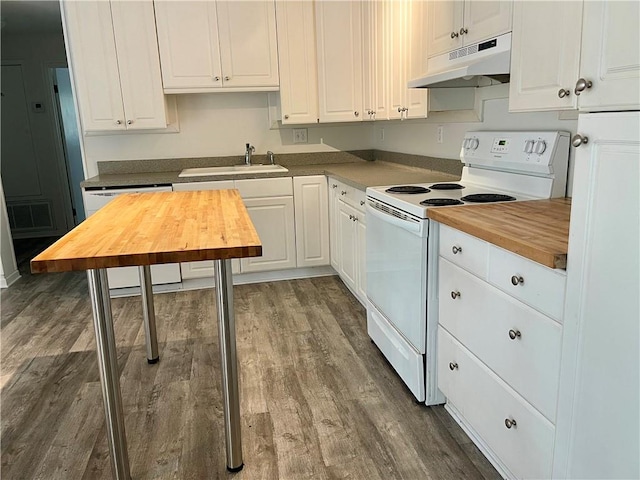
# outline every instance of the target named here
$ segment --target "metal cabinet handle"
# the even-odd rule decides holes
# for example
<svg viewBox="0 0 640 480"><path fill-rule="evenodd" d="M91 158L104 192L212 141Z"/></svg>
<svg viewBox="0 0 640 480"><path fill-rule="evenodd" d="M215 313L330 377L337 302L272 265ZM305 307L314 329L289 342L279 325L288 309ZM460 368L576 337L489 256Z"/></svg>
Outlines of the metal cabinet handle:
<svg viewBox="0 0 640 480"><path fill-rule="evenodd" d="M225 81L229 81L231 78L230 76L225 76L224 79Z"/></svg>
<svg viewBox="0 0 640 480"><path fill-rule="evenodd" d="M353 220L354 216L350 214L349 217L350 220Z"/></svg>
<svg viewBox="0 0 640 480"><path fill-rule="evenodd" d="M458 291L452 291L451 294L451 298L455 300L457 298L461 297L461 293Z"/></svg>
<svg viewBox="0 0 640 480"><path fill-rule="evenodd" d="M215 76L214 79L215 83L216 82L220 81L220 77L219 76Z"/></svg>
<svg viewBox="0 0 640 480"><path fill-rule="evenodd" d="M400 114L403 110L402 107L398 107L398 111Z"/></svg>
<svg viewBox="0 0 640 480"><path fill-rule="evenodd" d="M583 78L580 78L576 83L574 91L575 95L579 96L583 91L592 87L592 82Z"/></svg>
<svg viewBox="0 0 640 480"><path fill-rule="evenodd" d="M361 206L364 206L365 205L365 201L360 200L362 201L359 202Z"/></svg>
<svg viewBox="0 0 640 480"><path fill-rule="evenodd" d="M454 245L452 248L452 251L454 255L460 253L462 253L462 247L459 247Z"/></svg>
<svg viewBox="0 0 640 480"><path fill-rule="evenodd" d="M459 32L460 35L463 35L468 33L468 29L463 27L462 27Z"/></svg>
<svg viewBox="0 0 640 480"><path fill-rule="evenodd" d="M338 185L336 184L332 184L332 188L335 188L333 189L337 188Z"/></svg>
<svg viewBox="0 0 640 480"><path fill-rule="evenodd" d="M347 191L343 191L345 190L341 191L341 195L343 195L343 196L347 194Z"/></svg>
<svg viewBox="0 0 640 480"><path fill-rule="evenodd" d="M357 111L355 111L354 114L354 116L358 117L359 116L359 112Z"/></svg>
<svg viewBox="0 0 640 480"><path fill-rule="evenodd" d="M581 134L576 134L572 137L571 141L572 145L577 148L578 147L584 144L584 145L588 144L588 137L580 135Z"/></svg>
<svg viewBox="0 0 640 480"><path fill-rule="evenodd" d="M511 419L507 418L504 423L505 423L506 428L510 429L517 426L517 423L515 419Z"/></svg>
<svg viewBox="0 0 640 480"><path fill-rule="evenodd" d="M453 39L459 36L460 35L456 32L451 32L451 39Z"/></svg>
<svg viewBox="0 0 640 480"><path fill-rule="evenodd" d="M284 117L285 120L289 119L289 115L285 114Z"/></svg>
<svg viewBox="0 0 640 480"><path fill-rule="evenodd" d="M524 284L524 280L522 276L519 276L515 275L511 277L511 281L512 285L516 286L522 284Z"/></svg>
<svg viewBox="0 0 640 480"><path fill-rule="evenodd" d="M517 338L521 338L521 332L518 330L510 329L508 333L510 338L510 339L514 340Z"/></svg>
<svg viewBox="0 0 640 480"><path fill-rule="evenodd" d="M558 96L559 98L563 98L570 95L570 93L571 93L569 89L563 89L561 88L558 92Z"/></svg>
<svg viewBox="0 0 640 480"><path fill-rule="evenodd" d="M452 371L458 369L458 364L453 362L450 362L449 365L450 370Z"/></svg>
<svg viewBox="0 0 640 480"><path fill-rule="evenodd" d="M359 220L357 216L353 216L353 219L351 219L355 222L357 222Z"/></svg>
<svg viewBox="0 0 640 480"><path fill-rule="evenodd" d="M129 125L131 125L133 122L133 120L127 120L126 124L127 123Z"/></svg>
<svg viewBox="0 0 640 480"><path fill-rule="evenodd" d="M117 125L121 125L122 123L122 121L118 119L118 120L115 121L116 126Z"/></svg>

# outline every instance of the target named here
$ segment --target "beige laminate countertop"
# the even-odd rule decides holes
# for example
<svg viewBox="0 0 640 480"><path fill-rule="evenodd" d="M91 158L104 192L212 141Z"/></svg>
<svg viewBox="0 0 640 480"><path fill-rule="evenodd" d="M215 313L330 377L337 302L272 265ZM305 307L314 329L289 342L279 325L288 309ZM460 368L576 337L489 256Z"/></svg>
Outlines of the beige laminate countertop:
<svg viewBox="0 0 640 480"><path fill-rule="evenodd" d="M541 200L433 208L427 210L429 218L474 236L551 268L566 269L571 198L557 198L555 199Z"/></svg>
<svg viewBox="0 0 640 480"><path fill-rule="evenodd" d="M354 162L316 165L312 164L304 165L288 166L288 172L280 173L243 174L233 175L220 175L201 177L179 177L179 171L99 175L84 181L81 185L86 188L135 187L196 182L242 179L285 177L317 175L326 175L331 176L355 188L362 190L372 186L458 181L458 176L432 170L383 161L362 161Z"/></svg>

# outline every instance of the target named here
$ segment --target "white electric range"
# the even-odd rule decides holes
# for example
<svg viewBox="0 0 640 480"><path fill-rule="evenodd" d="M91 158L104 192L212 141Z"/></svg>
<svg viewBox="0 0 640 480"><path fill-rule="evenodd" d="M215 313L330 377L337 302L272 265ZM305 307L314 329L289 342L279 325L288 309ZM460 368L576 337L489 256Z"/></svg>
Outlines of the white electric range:
<svg viewBox="0 0 640 480"><path fill-rule="evenodd" d="M418 401L433 404L443 403L444 398L437 388L435 340L438 316L429 314L436 306L437 286L431 266L436 264L438 251L437 238L427 217L428 208L446 208L451 205L468 205L491 202L518 201L565 196L569 151L569 132L468 132L463 141L460 157L464 165L461 180L449 183L400 185L367 188L367 222L366 257L367 283L367 322L368 334L400 376Z"/></svg>

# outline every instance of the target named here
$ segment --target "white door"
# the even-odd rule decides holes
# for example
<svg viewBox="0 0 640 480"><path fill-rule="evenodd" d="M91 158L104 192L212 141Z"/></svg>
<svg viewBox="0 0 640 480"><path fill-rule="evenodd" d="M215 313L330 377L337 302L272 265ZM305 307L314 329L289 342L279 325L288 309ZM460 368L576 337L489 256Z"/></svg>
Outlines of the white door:
<svg viewBox="0 0 640 480"><path fill-rule="evenodd" d="M339 275L350 288L353 292L357 291L358 262L357 247L358 249L357 234L353 217L358 213L351 206L339 200L338 205L338 248L340 252Z"/></svg>
<svg viewBox="0 0 640 480"><path fill-rule="evenodd" d="M428 56L436 56L462 46L462 40L459 34L459 31L463 23L463 15L464 3L461 1L432 1L428 2L428 22L429 27L427 33L429 41Z"/></svg>
<svg viewBox="0 0 640 480"><path fill-rule="evenodd" d="M331 265L339 274L340 255L340 251L338 247L338 218L339 196L339 183L334 179L328 176L329 215L329 233L330 255Z"/></svg>
<svg viewBox="0 0 640 480"><path fill-rule="evenodd" d="M640 112L581 114L578 123L578 134L588 137L588 143L576 149L573 193L567 267L567 287L556 445L553 478L640 478L640 305L637 298L640 287L640 147Z"/></svg>
<svg viewBox="0 0 640 480"><path fill-rule="evenodd" d="M512 11L512 6L514 2L511 0L493 1L477 0L465 0L464 5L464 21L458 30L463 43L466 45L474 43L511 31Z"/></svg>
<svg viewBox="0 0 640 480"><path fill-rule="evenodd" d="M316 7L317 49L319 101L319 122L350 122L362 120L363 83L362 78L362 2L332 1L318 1Z"/></svg>
<svg viewBox="0 0 640 480"><path fill-rule="evenodd" d="M310 1L302 1L278 0L276 4L278 51L280 82L280 100L283 124L295 124L316 123L318 118L318 99L314 4Z"/></svg>
<svg viewBox="0 0 640 480"><path fill-rule="evenodd" d="M216 1L217 8L219 32L220 52L223 76L223 86L228 87L279 87L275 7L274 0L263 0L250 2L234 1Z"/></svg>
<svg viewBox="0 0 640 480"><path fill-rule="evenodd" d="M322 175L317 176L293 177L297 261L297 268L326 265L330 264L329 239L329 208L326 177Z"/></svg>
<svg viewBox="0 0 640 480"><path fill-rule="evenodd" d="M577 97L573 90L579 71L581 31L582 27L582 10L583 6L581 2L533 2L519 1L514 3L509 104L509 111L531 111L577 109ZM543 30L539 25L546 25Z"/></svg>
<svg viewBox="0 0 640 480"><path fill-rule="evenodd" d="M626 110L640 110L640 28L638 28L640 16L640 1L589 1L584 3L583 29L580 72L583 79L592 82L592 87L584 91L580 95L578 104L580 111Z"/></svg>
<svg viewBox="0 0 640 480"><path fill-rule="evenodd" d="M366 221L364 212L357 212L355 224L356 224L357 250L357 279L356 292L362 303L366 306L366 297L367 299L366 289Z"/></svg>
<svg viewBox="0 0 640 480"><path fill-rule="evenodd" d="M126 122L121 89L110 1L87 1L78 2L61 2L65 20L67 43L69 49L83 131L92 131L126 130Z"/></svg>
<svg viewBox="0 0 640 480"><path fill-rule="evenodd" d="M218 22L215 2L191 1L161 1L155 3L158 44L162 67L162 77L165 90L202 88L209 89L222 87L222 75L218 35Z"/></svg>
<svg viewBox="0 0 640 480"><path fill-rule="evenodd" d="M283 197L255 198L247 198L243 200L248 212L262 243L262 257L241 258L241 272L245 273L292 268L296 268L296 253L293 196Z"/></svg>

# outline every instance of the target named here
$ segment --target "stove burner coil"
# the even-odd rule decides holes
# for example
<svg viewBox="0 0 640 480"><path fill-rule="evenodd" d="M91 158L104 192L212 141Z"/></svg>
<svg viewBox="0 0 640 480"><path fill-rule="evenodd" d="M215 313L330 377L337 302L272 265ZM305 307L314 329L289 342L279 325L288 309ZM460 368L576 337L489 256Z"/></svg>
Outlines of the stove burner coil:
<svg viewBox="0 0 640 480"><path fill-rule="evenodd" d="M461 200L466 202L479 203L486 203L506 201L513 201L517 198L508 195L500 194L482 193L480 194L473 194L462 197Z"/></svg>
<svg viewBox="0 0 640 480"><path fill-rule="evenodd" d="M428 199L420 202L421 205L428 206L444 206L461 205L465 204L463 202L457 199L443 198L434 198L432 199Z"/></svg>
<svg viewBox="0 0 640 480"><path fill-rule="evenodd" d="M456 183L438 183L428 187L434 190L453 190L466 188L464 186Z"/></svg>
<svg viewBox="0 0 640 480"><path fill-rule="evenodd" d="M390 188L385 191L389 193L414 194L419 194L428 193L431 191L425 187L408 185L406 186L395 186Z"/></svg>

